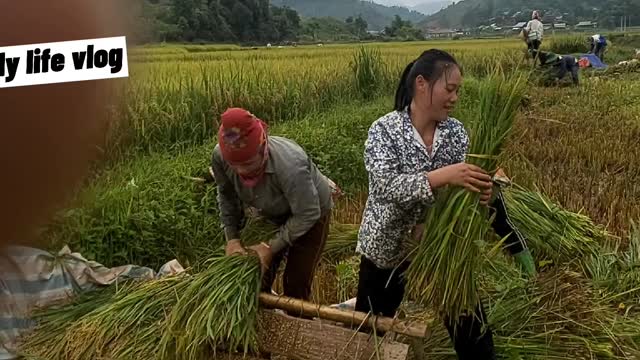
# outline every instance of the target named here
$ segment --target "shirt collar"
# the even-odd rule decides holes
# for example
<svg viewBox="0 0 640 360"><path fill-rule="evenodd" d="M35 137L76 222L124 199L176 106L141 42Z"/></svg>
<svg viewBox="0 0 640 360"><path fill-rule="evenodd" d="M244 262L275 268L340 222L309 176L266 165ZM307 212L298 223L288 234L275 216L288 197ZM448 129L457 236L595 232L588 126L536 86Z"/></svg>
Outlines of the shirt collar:
<svg viewBox="0 0 640 360"><path fill-rule="evenodd" d="M434 136L431 154L427 151L426 145L417 131L414 127L408 112L408 108L405 108L402 114L403 118L403 123L405 130L405 139L410 142L414 143L424 150L425 154L433 158L439 148L442 141L442 137L443 131L446 126L446 122L448 119L444 121L438 122Z"/></svg>
<svg viewBox="0 0 640 360"><path fill-rule="evenodd" d="M273 163L273 157L271 154L272 150L273 149L269 148L268 153L268 158L265 170L265 173L267 173L271 174L275 173L275 167Z"/></svg>

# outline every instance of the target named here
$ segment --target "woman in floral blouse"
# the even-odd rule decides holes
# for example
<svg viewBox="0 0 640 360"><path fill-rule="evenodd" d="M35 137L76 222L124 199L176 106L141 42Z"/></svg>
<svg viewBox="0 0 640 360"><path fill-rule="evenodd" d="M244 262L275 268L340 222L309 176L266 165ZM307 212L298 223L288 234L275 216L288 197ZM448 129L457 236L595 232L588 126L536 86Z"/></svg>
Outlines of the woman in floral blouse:
<svg viewBox="0 0 640 360"><path fill-rule="evenodd" d="M458 99L458 92L462 83L461 69L452 55L439 50L428 50L404 69L396 95L395 110L372 123L365 146L365 165L369 175L369 194L360 229L357 252L362 255L360 268L356 311L369 312L393 317L403 298L405 281L402 276L409 264L404 260L408 254L407 237L416 235L417 229L427 210L435 201L438 190L446 186L458 186L480 195L482 204L488 204L492 194L492 178L485 170L465 162L469 139L461 122L449 116ZM491 329L484 331L482 322L475 320L487 318L480 303L474 316L466 316L458 323L455 335L451 320L446 323L459 359L495 359L495 354Z"/></svg>

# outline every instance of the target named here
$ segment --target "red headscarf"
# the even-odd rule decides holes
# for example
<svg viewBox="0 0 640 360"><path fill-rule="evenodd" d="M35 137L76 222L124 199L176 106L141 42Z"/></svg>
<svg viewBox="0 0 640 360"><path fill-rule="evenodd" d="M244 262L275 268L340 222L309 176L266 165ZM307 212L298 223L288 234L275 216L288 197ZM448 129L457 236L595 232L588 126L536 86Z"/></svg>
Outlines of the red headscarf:
<svg viewBox="0 0 640 360"><path fill-rule="evenodd" d="M229 108L221 116L221 125L218 134L218 140L223 158L232 165L246 162L254 158L258 154L262 153L262 165L259 170L249 176L241 176L242 183L247 186L251 187L256 185L263 176L266 165L268 151L267 148L267 124L246 110L241 108Z"/></svg>

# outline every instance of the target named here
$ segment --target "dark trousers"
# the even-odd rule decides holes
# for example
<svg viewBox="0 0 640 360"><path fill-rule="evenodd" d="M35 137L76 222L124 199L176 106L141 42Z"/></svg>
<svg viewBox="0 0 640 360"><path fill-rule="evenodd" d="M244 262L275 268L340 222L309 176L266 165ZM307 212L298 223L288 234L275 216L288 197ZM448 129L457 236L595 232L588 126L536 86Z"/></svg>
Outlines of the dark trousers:
<svg viewBox="0 0 640 360"><path fill-rule="evenodd" d="M275 255L272 261L270 268L263 277L262 292L270 292L276 277L277 271L286 254L287 262L283 277L284 296L308 301L310 299L313 279L316 268L320 260L326 241L328 235L330 220L330 214L321 217L311 229L305 234L296 240L291 247Z"/></svg>
<svg viewBox="0 0 640 360"><path fill-rule="evenodd" d="M536 58L539 51L541 45L541 41L539 40L531 40L527 42L529 54L530 53L534 59Z"/></svg>
<svg viewBox="0 0 640 360"><path fill-rule="evenodd" d="M380 269L370 260L362 255L360 264L358 292L355 309L357 311L390 317L394 316L403 299L405 290L405 282L404 273L410 264L406 261L396 269ZM481 360L488 359L495 360L495 353L491 329L483 329L483 324L487 322L483 307L480 303L475 311L477 319L473 316L464 316L460 318L458 324L454 325L450 319L445 319L445 325L453 342L459 359L463 360L472 359Z"/></svg>
<svg viewBox="0 0 640 360"><path fill-rule="evenodd" d="M370 260L362 255L360 264L358 289L355 310L361 312L368 312L387 317L394 317L404 297L406 281L403 275L410 263L406 262L394 269L380 269ZM475 314L461 317L456 325L451 319L445 319L445 325L453 342L459 359L495 359L495 353L491 329L483 329L483 325L486 324L486 315L483 307L480 303L475 310ZM511 255L517 254L528 248L525 239L512 222L508 215L506 202L502 193L498 192L490 208L490 215L495 215L492 225L493 229L501 238L505 238L505 247Z"/></svg>
<svg viewBox="0 0 640 360"><path fill-rule="evenodd" d="M492 227L497 235L502 239L506 237L504 244L508 252L512 255L517 254L528 248L524 236L519 232L517 228L511 220L508 215L505 199L501 192L498 192L494 201L490 207L490 216L496 215L492 223Z"/></svg>
<svg viewBox="0 0 640 360"><path fill-rule="evenodd" d="M605 45L600 43L596 43L596 44L592 46L592 52L602 61L604 61L604 57Z"/></svg>

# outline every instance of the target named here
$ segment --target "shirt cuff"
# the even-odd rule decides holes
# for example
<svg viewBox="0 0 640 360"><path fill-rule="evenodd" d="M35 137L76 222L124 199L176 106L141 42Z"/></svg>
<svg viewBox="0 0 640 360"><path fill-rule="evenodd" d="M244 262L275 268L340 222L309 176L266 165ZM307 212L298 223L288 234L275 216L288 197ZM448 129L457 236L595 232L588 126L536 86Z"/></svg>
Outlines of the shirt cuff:
<svg viewBox="0 0 640 360"><path fill-rule="evenodd" d="M239 239L240 237L240 233L237 227L230 226L226 226L224 229L225 234L226 238L226 241L229 241L235 239Z"/></svg>
<svg viewBox="0 0 640 360"><path fill-rule="evenodd" d="M425 173L424 176L426 180L426 181L419 183L421 184L419 193L422 199L428 203L433 203L435 200L435 195L433 189L432 189L429 177L427 173Z"/></svg>
<svg viewBox="0 0 640 360"><path fill-rule="evenodd" d="M280 237L277 237L270 240L269 245L271 248L273 254L277 254L278 253L284 249L289 245L285 240Z"/></svg>

